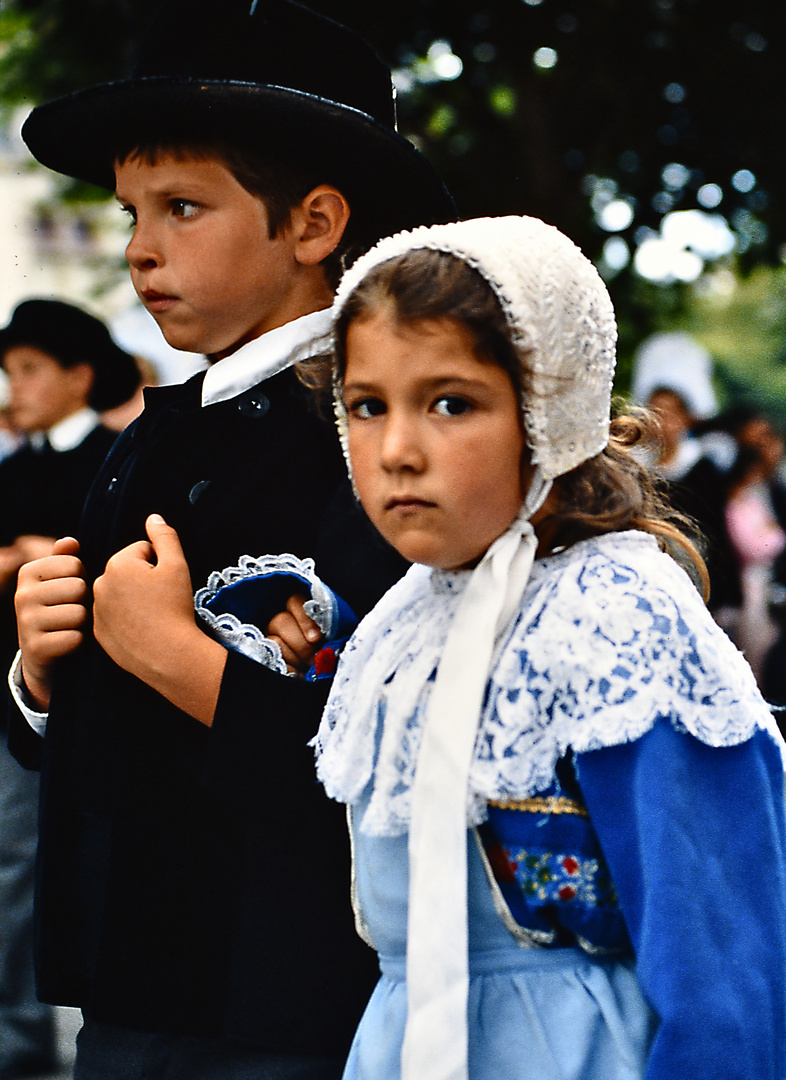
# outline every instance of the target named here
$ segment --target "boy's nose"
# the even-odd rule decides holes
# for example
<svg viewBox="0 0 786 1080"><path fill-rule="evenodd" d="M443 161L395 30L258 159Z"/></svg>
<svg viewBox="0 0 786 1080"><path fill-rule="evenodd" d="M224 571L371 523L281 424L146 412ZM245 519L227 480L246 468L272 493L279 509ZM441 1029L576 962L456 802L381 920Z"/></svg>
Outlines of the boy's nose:
<svg viewBox="0 0 786 1080"><path fill-rule="evenodd" d="M138 270L151 268L160 265L162 260L160 250L151 237L149 230L142 230L137 222L133 234L126 248L125 255L130 267Z"/></svg>

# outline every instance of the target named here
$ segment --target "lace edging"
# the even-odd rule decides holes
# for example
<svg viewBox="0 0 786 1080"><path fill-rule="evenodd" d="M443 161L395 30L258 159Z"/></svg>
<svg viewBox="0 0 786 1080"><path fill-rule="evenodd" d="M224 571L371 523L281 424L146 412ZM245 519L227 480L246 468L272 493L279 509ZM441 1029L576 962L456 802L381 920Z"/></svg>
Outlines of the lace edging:
<svg viewBox="0 0 786 1080"><path fill-rule="evenodd" d="M501 650L490 678L471 773L467 813L469 825L482 821L486 799L529 797L551 785L557 760L570 748L579 754L640 739L660 718L712 747L736 746L763 728L785 752L782 738L742 656L709 615L685 572L646 535L628 533L584 542L536 566L526 593L521 615ZM361 828L376 835L394 835L408 828L409 798L432 677L456 600L441 588L428 587L409 574L362 625L340 668L316 741L319 776L332 798L351 803L370 781L373 785Z"/></svg>
<svg viewBox="0 0 786 1080"><path fill-rule="evenodd" d="M311 599L305 603L306 613L315 621L326 637L330 637L334 621L334 601L330 591L316 574L314 559L301 559L289 553L256 557L247 554L240 557L238 564L210 574L207 585L197 591L194 600L195 612L208 626L213 634L227 647L237 651L279 674L290 675L278 644L265 636L260 628L252 624L243 622L231 613L214 614L206 605L223 588L244 579L279 574L291 574L307 581L311 591Z"/></svg>

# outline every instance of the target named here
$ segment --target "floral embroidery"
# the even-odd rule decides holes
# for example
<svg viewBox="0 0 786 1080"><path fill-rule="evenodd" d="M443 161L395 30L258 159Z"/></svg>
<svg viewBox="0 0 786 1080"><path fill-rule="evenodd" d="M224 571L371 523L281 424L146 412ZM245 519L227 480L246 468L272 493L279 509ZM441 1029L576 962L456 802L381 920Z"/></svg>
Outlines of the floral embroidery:
<svg viewBox="0 0 786 1080"><path fill-rule="evenodd" d="M540 904L555 902L562 904L573 904L588 908L617 906L616 892L606 867L596 859L582 858L567 854L561 854L521 848L503 848L507 861L509 874L513 876L527 898Z"/></svg>

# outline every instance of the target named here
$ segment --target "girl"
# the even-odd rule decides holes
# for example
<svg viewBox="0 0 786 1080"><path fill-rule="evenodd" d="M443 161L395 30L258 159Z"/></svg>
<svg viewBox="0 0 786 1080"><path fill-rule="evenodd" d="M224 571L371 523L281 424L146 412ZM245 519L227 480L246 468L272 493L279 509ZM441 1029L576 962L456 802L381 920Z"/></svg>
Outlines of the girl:
<svg viewBox="0 0 786 1080"><path fill-rule="evenodd" d="M711 619L684 565L691 548L667 522L647 478L628 450L640 431L635 419L609 421L616 327L608 293L593 266L566 237L537 219L509 217L417 229L382 241L346 273L335 304L337 412L359 500L380 532L414 565L362 622L342 656L316 743L319 776L331 796L349 805L355 864L353 896L359 930L378 950L382 974L354 1040L344 1080L674 1080L782 1080L784 1073L784 781L779 735L745 661Z"/></svg>

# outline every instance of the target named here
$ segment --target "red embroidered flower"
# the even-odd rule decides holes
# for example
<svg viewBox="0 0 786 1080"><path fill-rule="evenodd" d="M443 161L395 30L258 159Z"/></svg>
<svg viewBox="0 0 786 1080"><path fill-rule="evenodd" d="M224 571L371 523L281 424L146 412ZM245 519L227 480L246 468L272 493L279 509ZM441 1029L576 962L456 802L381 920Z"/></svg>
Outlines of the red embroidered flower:
<svg viewBox="0 0 786 1080"><path fill-rule="evenodd" d="M329 646L325 646L316 653L314 659L314 667L316 676L332 675L336 668L337 664L337 658L335 650Z"/></svg>
<svg viewBox="0 0 786 1080"><path fill-rule="evenodd" d="M562 887L558 890L558 898L563 901L568 901L572 899L576 896L576 890L571 886L567 885Z"/></svg>
<svg viewBox="0 0 786 1080"><path fill-rule="evenodd" d="M487 853L495 878L499 881L511 883L515 882L515 873L517 868L517 864L511 860L510 853L504 848L496 844L488 845Z"/></svg>
<svg viewBox="0 0 786 1080"><path fill-rule="evenodd" d="M579 870L579 862L573 857L567 856L562 861L562 867L568 874L573 875L577 874Z"/></svg>

